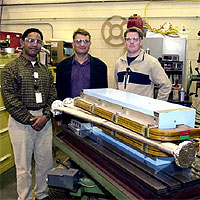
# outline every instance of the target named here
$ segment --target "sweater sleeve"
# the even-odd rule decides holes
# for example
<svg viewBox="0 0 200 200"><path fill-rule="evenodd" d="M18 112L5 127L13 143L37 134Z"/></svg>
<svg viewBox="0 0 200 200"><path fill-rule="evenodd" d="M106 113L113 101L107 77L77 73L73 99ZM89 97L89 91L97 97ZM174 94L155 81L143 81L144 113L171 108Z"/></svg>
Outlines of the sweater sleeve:
<svg viewBox="0 0 200 200"><path fill-rule="evenodd" d="M172 88L172 85L167 75L162 67L158 61L156 60L154 64L153 70L152 71L152 75L154 83L158 84L159 87L157 99L167 101Z"/></svg>

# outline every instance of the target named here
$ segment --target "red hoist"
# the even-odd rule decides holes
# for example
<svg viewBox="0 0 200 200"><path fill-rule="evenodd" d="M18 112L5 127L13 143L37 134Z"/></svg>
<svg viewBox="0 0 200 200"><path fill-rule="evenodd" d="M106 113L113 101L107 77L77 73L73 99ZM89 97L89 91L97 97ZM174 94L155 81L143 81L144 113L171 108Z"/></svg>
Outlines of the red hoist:
<svg viewBox="0 0 200 200"><path fill-rule="evenodd" d="M144 31L142 18L138 15L137 14L133 14L135 15L131 16L128 18L127 27L128 28L134 27L134 26L139 28L143 31Z"/></svg>

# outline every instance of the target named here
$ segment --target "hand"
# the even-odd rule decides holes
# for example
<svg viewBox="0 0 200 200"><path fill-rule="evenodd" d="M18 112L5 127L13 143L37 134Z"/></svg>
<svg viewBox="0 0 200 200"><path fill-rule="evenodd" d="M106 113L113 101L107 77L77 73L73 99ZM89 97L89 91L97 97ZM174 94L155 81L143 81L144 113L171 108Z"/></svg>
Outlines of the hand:
<svg viewBox="0 0 200 200"><path fill-rule="evenodd" d="M31 125L34 130L39 131L44 127L47 121L47 117L44 115L40 116L33 117L32 119L29 120L32 122L34 123Z"/></svg>

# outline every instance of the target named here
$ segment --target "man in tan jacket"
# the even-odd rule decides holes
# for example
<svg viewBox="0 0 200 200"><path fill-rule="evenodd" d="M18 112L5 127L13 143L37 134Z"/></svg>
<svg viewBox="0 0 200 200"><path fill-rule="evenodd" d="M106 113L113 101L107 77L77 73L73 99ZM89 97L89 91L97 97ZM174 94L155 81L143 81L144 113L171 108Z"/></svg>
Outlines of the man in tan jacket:
<svg viewBox="0 0 200 200"><path fill-rule="evenodd" d="M127 52L117 60L115 68L115 77L116 85L118 89L137 94L154 98L154 84L158 85L159 91L158 89L157 99L167 101L171 90L171 83L166 74L164 70L157 59L145 53L143 49L141 49L143 37L143 33L140 29L136 27L131 28L126 30L124 34L125 45Z"/></svg>

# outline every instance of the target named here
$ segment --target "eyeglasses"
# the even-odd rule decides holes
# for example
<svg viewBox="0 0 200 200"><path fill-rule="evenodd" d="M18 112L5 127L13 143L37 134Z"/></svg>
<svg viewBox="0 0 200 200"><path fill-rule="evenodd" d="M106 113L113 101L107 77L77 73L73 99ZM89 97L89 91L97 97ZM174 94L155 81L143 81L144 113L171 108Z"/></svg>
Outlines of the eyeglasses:
<svg viewBox="0 0 200 200"><path fill-rule="evenodd" d="M84 44L88 44L90 41L91 40L83 39L85 40L79 39L73 41L79 44L81 44L83 41Z"/></svg>
<svg viewBox="0 0 200 200"><path fill-rule="evenodd" d="M39 39L28 38L24 38L26 39L24 40L30 44L36 43L38 45L43 45L43 41Z"/></svg>
<svg viewBox="0 0 200 200"><path fill-rule="evenodd" d="M130 42L134 41L132 42L135 42L139 41L140 38L133 37L135 38L133 38L129 37L124 39L126 40L126 41L130 43Z"/></svg>

